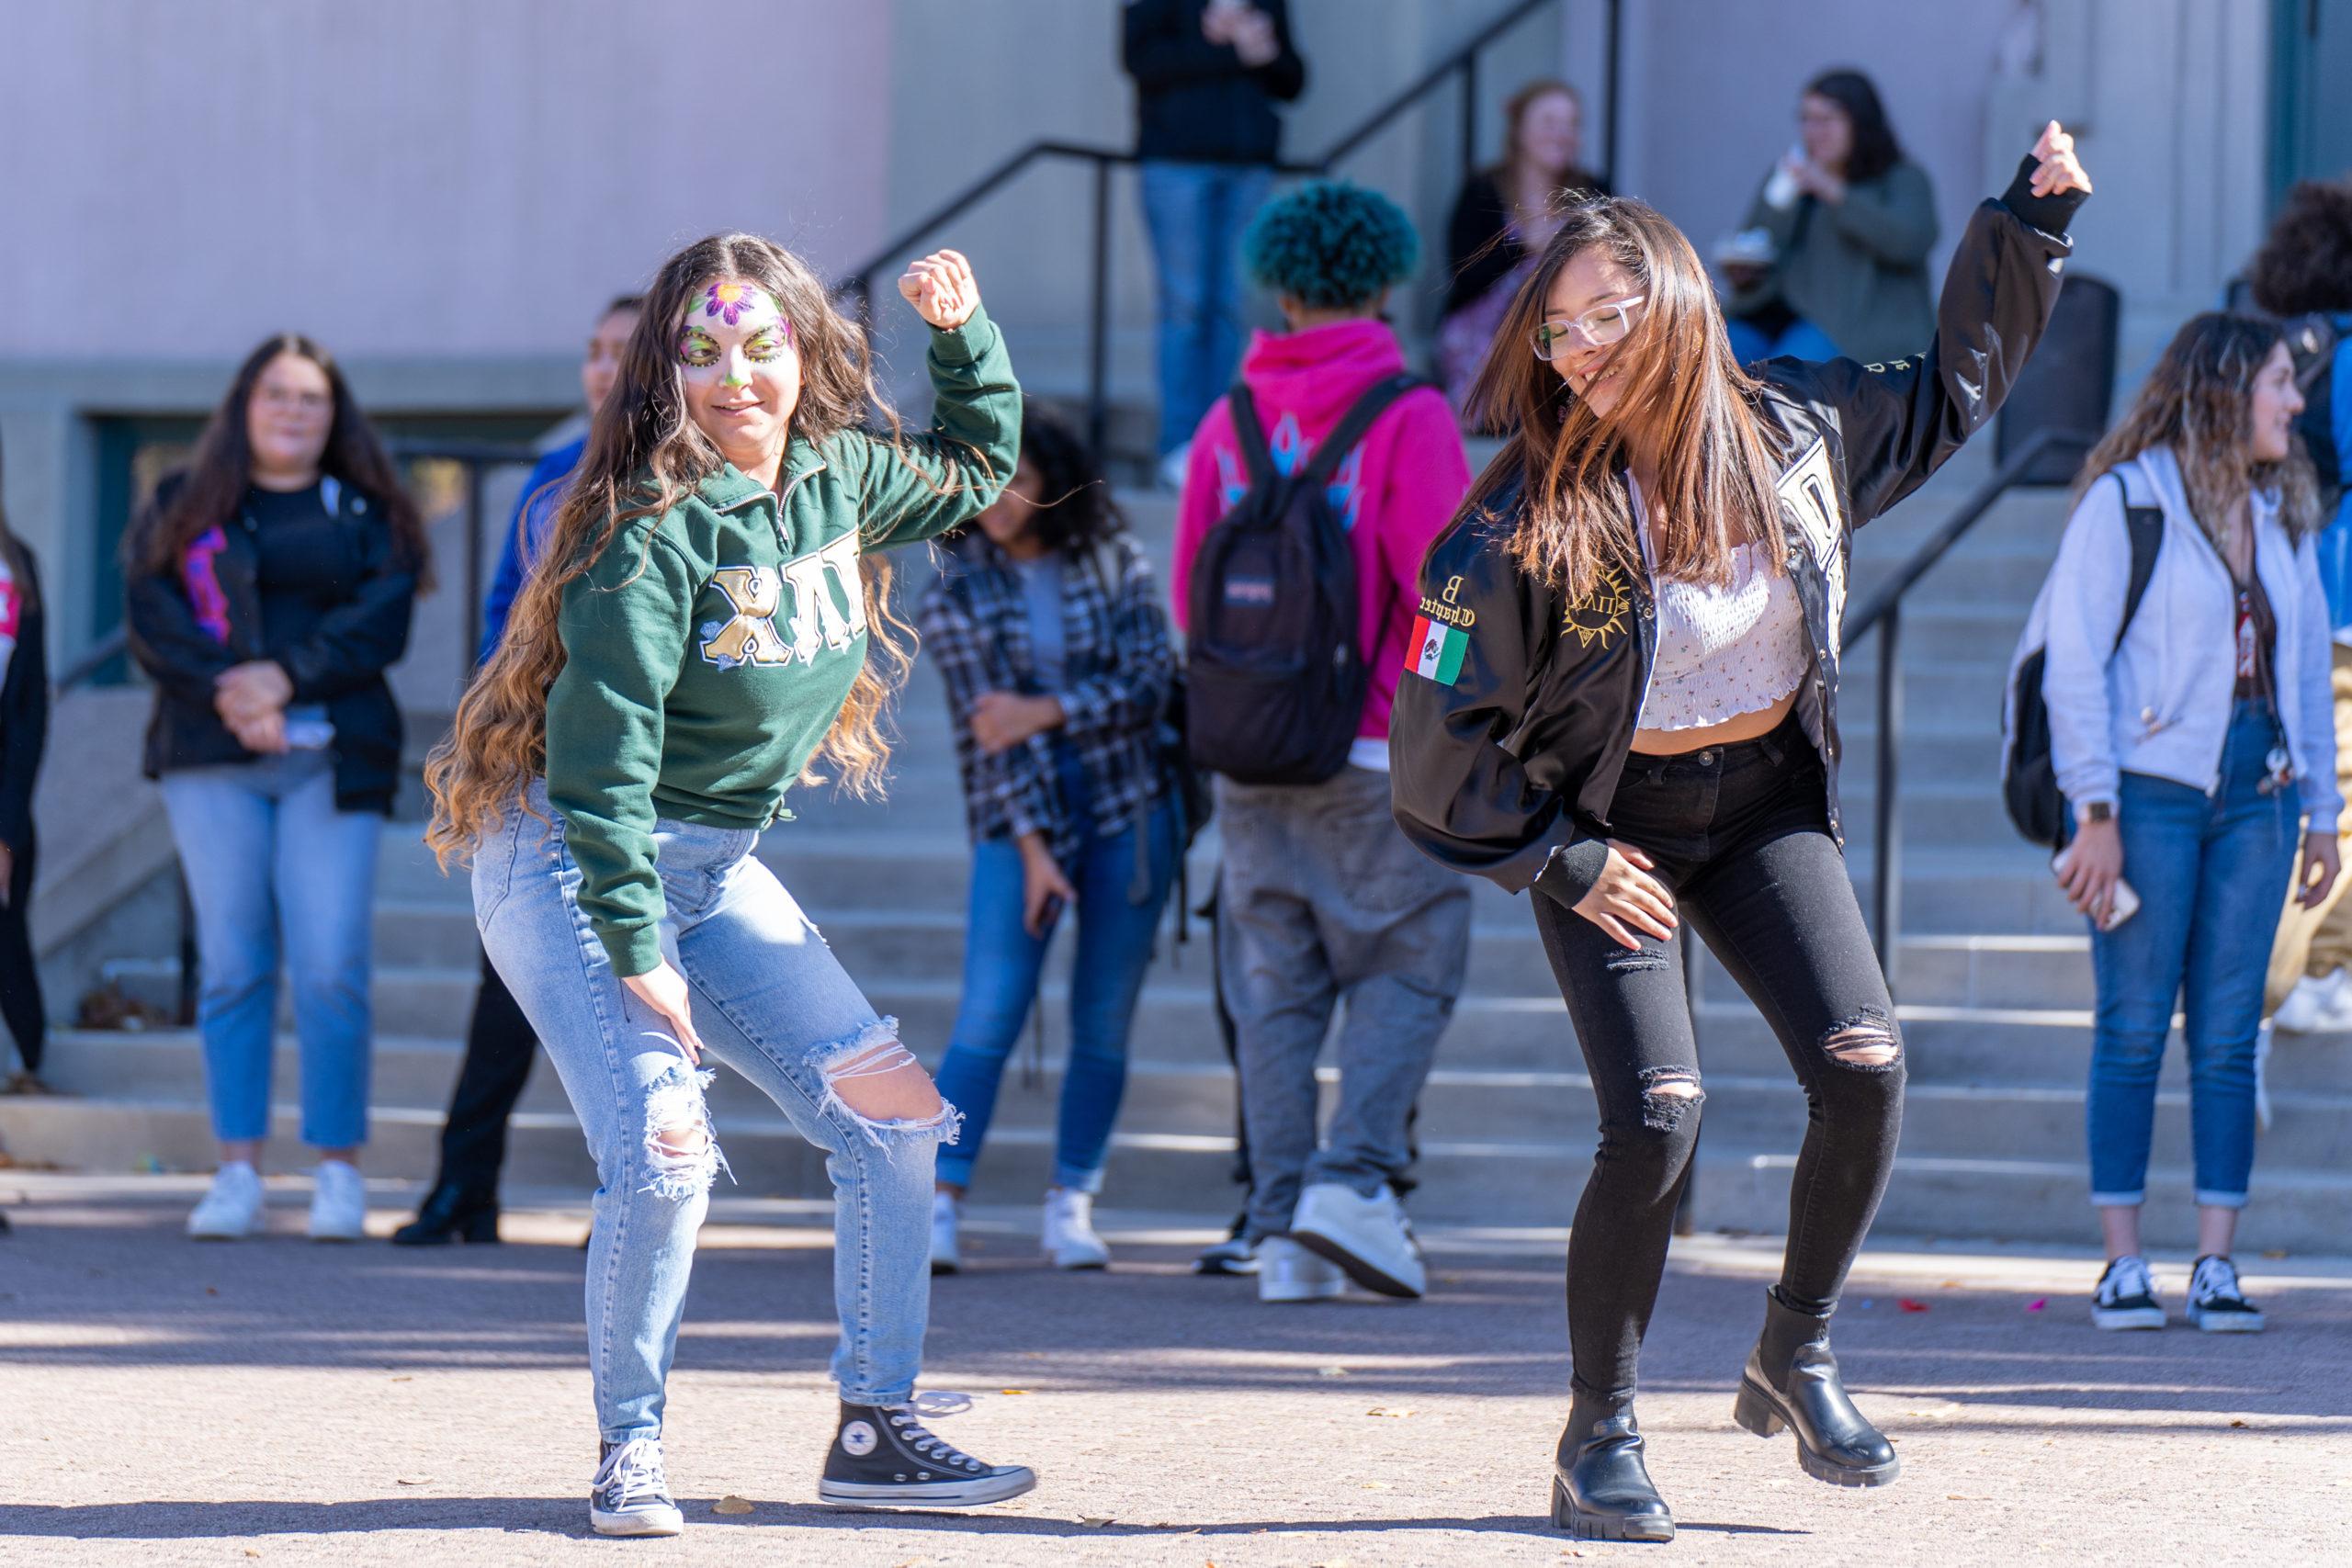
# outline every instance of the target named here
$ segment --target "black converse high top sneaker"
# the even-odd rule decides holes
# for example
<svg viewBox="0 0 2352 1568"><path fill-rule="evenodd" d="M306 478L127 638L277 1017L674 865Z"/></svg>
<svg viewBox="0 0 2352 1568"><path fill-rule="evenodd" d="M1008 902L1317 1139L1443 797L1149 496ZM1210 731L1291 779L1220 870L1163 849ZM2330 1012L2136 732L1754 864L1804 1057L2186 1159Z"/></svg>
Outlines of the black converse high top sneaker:
<svg viewBox="0 0 2352 1568"><path fill-rule="evenodd" d="M591 1509L592 1528L599 1534L610 1536L675 1536L683 1531L683 1515L670 1496L659 1438L639 1437L619 1444L603 1443L599 1469L592 1486Z"/></svg>
<svg viewBox="0 0 2352 1568"><path fill-rule="evenodd" d="M986 1464L929 1432L912 1408L857 1405L842 1403L838 1431L828 1454L818 1495L822 1502L872 1506L973 1506L999 1502L1032 1491L1037 1479L1027 1466Z"/></svg>

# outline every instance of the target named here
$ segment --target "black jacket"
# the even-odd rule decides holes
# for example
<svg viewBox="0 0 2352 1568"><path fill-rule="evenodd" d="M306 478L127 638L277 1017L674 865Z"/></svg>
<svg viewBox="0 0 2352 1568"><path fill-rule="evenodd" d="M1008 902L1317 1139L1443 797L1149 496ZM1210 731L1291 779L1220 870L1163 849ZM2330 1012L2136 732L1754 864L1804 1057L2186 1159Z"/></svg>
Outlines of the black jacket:
<svg viewBox="0 0 2352 1568"><path fill-rule="evenodd" d="M42 599L37 565L31 551L18 543L18 611L15 647L8 661L5 682L0 682L0 841L22 860L33 835L33 794L45 745L50 711Z"/></svg>
<svg viewBox="0 0 2352 1568"><path fill-rule="evenodd" d="M1123 19L1123 65L1136 84L1137 113L1136 155L1145 159L1206 163L1272 164L1279 157L1280 122L1272 104L1297 98L1306 85L1305 67L1292 42L1285 0L1251 0L1273 24L1280 52L1263 68L1246 67L1231 46L1211 44L1200 30L1206 0L1127 0Z"/></svg>
<svg viewBox="0 0 2352 1568"><path fill-rule="evenodd" d="M214 680L233 665L267 657L286 670L297 705L323 704L332 725L337 807L390 813L400 766L403 726L384 672L406 649L417 579L413 565L398 560L390 527L373 499L330 479L327 499L339 525L349 529L361 570L344 602L328 612L310 637L288 649L264 649L252 520L242 513L220 526L219 548L206 556L228 613L225 642L200 620L187 587L187 570L127 572L126 620L130 653L157 688L144 750L144 772L151 778L176 769L255 760L221 721L213 705ZM154 526L176 489L176 478L165 479L135 527L137 538Z"/></svg>
<svg viewBox="0 0 2352 1568"><path fill-rule="evenodd" d="M1434 542L1422 566L1420 614L1467 634L1457 678L1450 686L1408 671L1397 692L1390 732L1395 816L1408 838L1442 864L1487 876L1513 893L1534 886L1571 908L1592 887L1607 859L1608 817L1646 690L1656 637L1652 594L1645 580L1611 570L1598 590L1575 600L1519 572L1506 549L1521 488L1515 479L1458 519ZM2068 244L2064 232L2081 193L2035 198L2027 187L2030 159L2007 194L1975 212L1947 274L1934 341L1921 356L1879 364L1771 360L1753 368L1765 383L1758 411L1785 454L1778 484L1788 562L1805 615L1811 659L1796 707L1828 773L1828 826L1843 845L1837 785L1838 646L1852 530L1904 499L1994 415L2048 322Z"/></svg>
<svg viewBox="0 0 2352 1568"><path fill-rule="evenodd" d="M1480 299L1524 259L1527 251L1509 231L1511 216L1508 201L1491 173L1481 171L1467 177L1454 205L1448 230L1449 288L1442 310L1449 314ZM1571 170L1561 188L1609 195L1608 184L1589 171Z"/></svg>

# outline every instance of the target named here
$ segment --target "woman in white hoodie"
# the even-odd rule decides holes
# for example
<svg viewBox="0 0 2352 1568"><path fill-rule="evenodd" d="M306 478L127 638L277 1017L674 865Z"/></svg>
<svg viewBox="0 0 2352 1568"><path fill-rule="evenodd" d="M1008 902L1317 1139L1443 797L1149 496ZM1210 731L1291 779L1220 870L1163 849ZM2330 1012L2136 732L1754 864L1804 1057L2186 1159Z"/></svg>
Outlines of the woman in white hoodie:
<svg viewBox="0 0 2352 1568"><path fill-rule="evenodd" d="M2290 427L2302 405L2278 325L2265 320L2211 312L2189 321L2173 340L2124 418L2087 459L2045 598L2048 646L2044 684L2056 774L2075 821L2061 883L2090 920L2098 998L2087 1113L2091 1184L2109 1260L2093 1303L2100 1328L2160 1328L2165 1318L2140 1248L2140 1225L2159 1068L2177 998L2186 1013L2199 1255L2189 1283L2188 1319L2206 1331L2259 1330L2263 1318L2241 1292L2230 1253L2252 1166L2255 1122L2254 1053L2267 957L2301 847L2301 897L2320 900L2339 871L2328 611L2312 546L2317 513L2310 467ZM2123 613L2134 561L2127 508L2162 513L2152 573L2128 626Z"/></svg>

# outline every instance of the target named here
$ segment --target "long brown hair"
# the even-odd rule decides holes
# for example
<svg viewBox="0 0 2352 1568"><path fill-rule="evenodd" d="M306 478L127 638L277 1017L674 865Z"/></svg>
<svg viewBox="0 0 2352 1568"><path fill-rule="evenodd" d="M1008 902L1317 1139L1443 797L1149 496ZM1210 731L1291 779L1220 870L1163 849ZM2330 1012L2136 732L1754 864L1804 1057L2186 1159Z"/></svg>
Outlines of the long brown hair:
<svg viewBox="0 0 2352 1568"><path fill-rule="evenodd" d="M175 573L188 544L235 515L253 479L248 413L256 385L268 366L282 355L305 358L319 367L332 389L333 420L319 466L322 473L368 496L379 506L392 536L395 558L417 575L420 592L432 588L430 551L423 519L379 439L355 400L340 367L324 347L306 335L288 333L266 338L243 360L202 433L171 497L124 538L124 564L141 574Z"/></svg>
<svg viewBox="0 0 2352 1568"><path fill-rule="evenodd" d="M1641 574L1645 561L1619 472L1634 448L1657 454L1657 493L1648 498L1656 570L1662 577L1722 585L1731 579L1733 549L1748 541L1769 541L1761 558L1779 570L1779 515L1772 450L1753 404L1759 387L1736 363L1709 278L1688 241L1669 220L1643 202L1623 197L1592 197L1576 203L1506 312L1468 400L1482 424L1508 434L1506 445L1475 487L1467 505L1482 505L1516 475L1524 478L1510 548L1521 571L1575 597L1589 592L1608 570ZM1646 303L1608 363L1621 370L1619 400L1608 420L1602 420L1530 345L1555 278L1577 255L1597 246L1632 275Z"/></svg>
<svg viewBox="0 0 2352 1568"><path fill-rule="evenodd" d="M2215 311L2194 316L2177 332L2124 415L2089 454L2073 486L2075 502L2098 477L2154 446L2173 449L2192 513L2208 534L2220 539L2253 489L2278 491L2280 519L2290 537L2299 540L2320 525L2314 475L2300 439L2291 439L2286 459L2256 463L2250 455L2253 386L2266 361L2285 338L2278 322L2253 315Z"/></svg>
<svg viewBox="0 0 2352 1568"><path fill-rule="evenodd" d="M429 757L424 775L436 805L426 840L444 862L465 852L546 765L546 695L567 660L558 626L564 589L591 568L628 523L661 518L726 463L687 413L674 339L691 295L712 278L756 282L782 307L800 358L801 386L791 433L813 446L857 427L878 408L897 442L899 424L875 386L865 333L833 309L821 280L799 257L761 236L732 232L699 240L666 260L647 294L611 394L596 412L581 463L553 518L537 568L528 574L499 647L461 698L453 731ZM907 624L889 608L889 566L867 555L860 560L869 635L868 658L819 752L858 795L876 795L890 750L880 720L910 664ZM649 528L640 547L639 568L653 541Z"/></svg>

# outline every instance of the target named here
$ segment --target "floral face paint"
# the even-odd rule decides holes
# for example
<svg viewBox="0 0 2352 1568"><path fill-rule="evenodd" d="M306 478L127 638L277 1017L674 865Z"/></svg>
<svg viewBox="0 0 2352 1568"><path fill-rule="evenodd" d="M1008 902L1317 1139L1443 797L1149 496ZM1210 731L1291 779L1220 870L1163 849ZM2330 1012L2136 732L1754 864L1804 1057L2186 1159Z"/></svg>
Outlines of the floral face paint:
<svg viewBox="0 0 2352 1568"><path fill-rule="evenodd" d="M740 279L710 279L691 295L677 328L675 353L690 418L730 462L761 482L774 484L799 394L800 368L793 328L771 293L756 283Z"/></svg>

